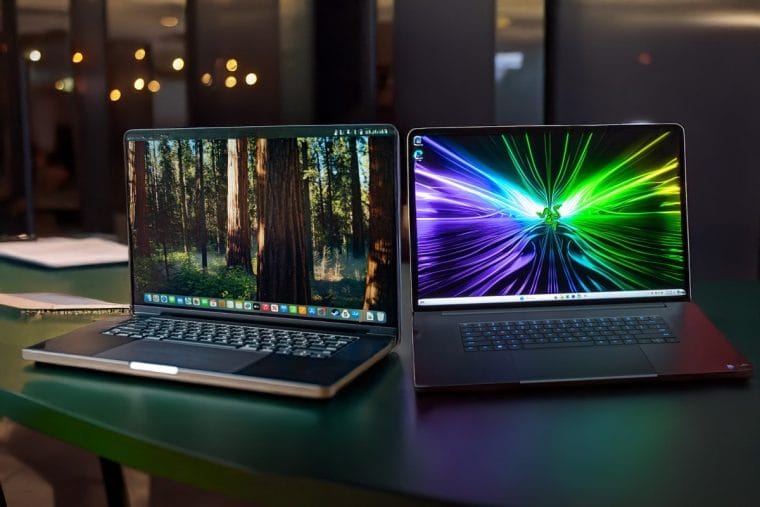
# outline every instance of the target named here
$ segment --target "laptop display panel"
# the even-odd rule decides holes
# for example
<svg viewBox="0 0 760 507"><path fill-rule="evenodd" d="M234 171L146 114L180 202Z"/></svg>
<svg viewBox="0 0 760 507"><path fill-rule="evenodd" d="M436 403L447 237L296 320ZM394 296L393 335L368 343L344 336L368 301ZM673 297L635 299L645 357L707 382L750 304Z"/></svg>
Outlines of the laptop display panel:
<svg viewBox="0 0 760 507"><path fill-rule="evenodd" d="M689 287L683 140L682 128L677 125L617 125L611 126L436 128L413 130L409 136L409 164L411 176L411 230L414 309L514 305L569 304L642 300L688 300Z"/></svg>
<svg viewBox="0 0 760 507"><path fill-rule="evenodd" d="M349 126L251 127L131 131L125 139L128 174L130 242L134 303L139 306L170 312L201 311L232 318L282 318L305 322L354 323L391 327L397 324L396 222L394 212L396 190L397 134L391 126Z"/></svg>

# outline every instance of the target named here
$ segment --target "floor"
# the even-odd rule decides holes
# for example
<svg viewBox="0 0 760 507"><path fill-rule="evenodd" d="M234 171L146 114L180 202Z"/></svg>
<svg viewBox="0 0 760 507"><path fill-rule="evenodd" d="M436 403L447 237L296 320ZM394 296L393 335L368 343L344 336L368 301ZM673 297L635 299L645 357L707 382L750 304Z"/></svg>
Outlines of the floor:
<svg viewBox="0 0 760 507"><path fill-rule="evenodd" d="M106 504L99 461L94 455L13 423L5 419L0 419L0 480L5 494L8 507L26 506L45 507L100 507ZM210 492L199 490L191 486L152 476L125 467L124 472L130 507L157 507L168 505L230 507L242 507L251 505Z"/></svg>

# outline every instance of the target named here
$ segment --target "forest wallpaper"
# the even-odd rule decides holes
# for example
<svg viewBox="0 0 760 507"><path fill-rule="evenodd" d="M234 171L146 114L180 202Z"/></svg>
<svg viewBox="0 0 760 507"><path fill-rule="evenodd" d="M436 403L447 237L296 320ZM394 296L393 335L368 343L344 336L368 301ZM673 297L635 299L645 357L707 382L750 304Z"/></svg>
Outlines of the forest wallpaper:
<svg viewBox="0 0 760 507"><path fill-rule="evenodd" d="M167 139L128 142L127 149L130 227L132 244L135 299L139 302L145 292L385 311L395 315L396 291L395 145L393 136L338 136L301 138Z"/></svg>

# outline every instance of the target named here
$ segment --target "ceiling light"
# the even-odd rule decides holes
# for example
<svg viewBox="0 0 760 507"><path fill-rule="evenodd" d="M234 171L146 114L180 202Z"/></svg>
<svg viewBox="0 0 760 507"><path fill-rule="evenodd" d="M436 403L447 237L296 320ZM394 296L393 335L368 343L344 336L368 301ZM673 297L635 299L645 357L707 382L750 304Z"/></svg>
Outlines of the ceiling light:
<svg viewBox="0 0 760 507"><path fill-rule="evenodd" d="M235 87L237 83L237 79L233 76L228 76L225 80L225 85L227 88L231 88Z"/></svg>
<svg viewBox="0 0 760 507"><path fill-rule="evenodd" d="M140 48L135 51L134 56L135 60L136 60L140 61L144 59L146 55L146 51L144 48Z"/></svg>
<svg viewBox="0 0 760 507"><path fill-rule="evenodd" d="M172 62L172 67L175 71L179 71L183 69L185 64L183 59L180 57L176 57Z"/></svg>
<svg viewBox="0 0 760 507"><path fill-rule="evenodd" d="M145 86L145 82L143 78L137 78L134 82L133 86L137 91L142 90Z"/></svg>
<svg viewBox="0 0 760 507"><path fill-rule="evenodd" d="M84 56L82 52L78 51L77 51L73 53L71 61L76 64L80 63L84 60Z"/></svg>
<svg viewBox="0 0 760 507"><path fill-rule="evenodd" d="M245 77L245 81L247 85L251 86L255 84L258 80L257 74L253 73L248 73Z"/></svg>
<svg viewBox="0 0 760 507"><path fill-rule="evenodd" d="M73 77L66 77L61 80L63 83L63 91L66 92L72 92L74 89L74 85L75 83Z"/></svg>
<svg viewBox="0 0 760 507"><path fill-rule="evenodd" d="M211 86L211 85L213 81L212 77L210 73L204 73L201 77L201 83L206 86Z"/></svg>
<svg viewBox="0 0 760 507"><path fill-rule="evenodd" d="M512 20L510 17L501 15L503 16L498 16L497 21L497 28L500 29L504 29L512 25Z"/></svg>
<svg viewBox="0 0 760 507"><path fill-rule="evenodd" d="M121 93L119 89L114 89L110 91L109 98L112 102L115 102L121 99Z"/></svg>
<svg viewBox="0 0 760 507"><path fill-rule="evenodd" d="M40 61L42 57L42 53L38 50L34 49L28 52L28 59L34 62L36 62Z"/></svg>
<svg viewBox="0 0 760 507"><path fill-rule="evenodd" d="M174 16L162 16L159 21L162 26L168 28L172 28L177 26L179 22L178 18Z"/></svg>
<svg viewBox="0 0 760 507"><path fill-rule="evenodd" d="M160 85L159 81L155 80L151 80L148 84L148 88L151 92L155 93L159 91L160 89Z"/></svg>
<svg viewBox="0 0 760 507"><path fill-rule="evenodd" d="M59 91L64 91L65 87L65 84L63 79L55 81L54 86L55 89Z"/></svg>
<svg viewBox="0 0 760 507"><path fill-rule="evenodd" d="M231 72L232 72L236 71L238 67L238 63L236 59L232 58L227 60L226 65L226 69Z"/></svg>

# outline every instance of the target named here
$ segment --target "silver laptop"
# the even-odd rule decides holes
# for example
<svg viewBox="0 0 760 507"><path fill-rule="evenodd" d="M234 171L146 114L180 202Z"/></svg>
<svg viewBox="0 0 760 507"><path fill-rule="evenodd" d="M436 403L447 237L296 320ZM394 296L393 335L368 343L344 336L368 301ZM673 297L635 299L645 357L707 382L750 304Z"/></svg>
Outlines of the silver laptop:
<svg viewBox="0 0 760 507"><path fill-rule="evenodd" d="M148 130L131 130L125 134L132 316L116 320L105 320L22 350L25 359L119 373L282 394L327 398L388 353L397 343L399 306L398 211L398 134L391 125L336 125Z"/></svg>
<svg viewBox="0 0 760 507"><path fill-rule="evenodd" d="M414 327L414 378L417 389L464 389L538 384L751 376L753 366L729 343L690 299L683 130L679 125L540 126L414 129L408 137Z"/></svg>

